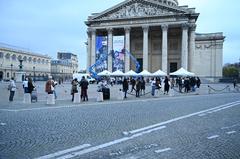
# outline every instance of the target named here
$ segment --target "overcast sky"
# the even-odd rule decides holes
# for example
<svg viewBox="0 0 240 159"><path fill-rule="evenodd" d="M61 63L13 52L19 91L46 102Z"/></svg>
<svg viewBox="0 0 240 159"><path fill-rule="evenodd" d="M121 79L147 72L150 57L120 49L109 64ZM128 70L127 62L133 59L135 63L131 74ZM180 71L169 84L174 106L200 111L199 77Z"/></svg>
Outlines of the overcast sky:
<svg viewBox="0 0 240 159"><path fill-rule="evenodd" d="M87 39L86 28L84 22L91 13L103 11L123 1L124 0L105 0L103 1L97 0L22 0L0 0L0 43L11 44L9 45L18 46L27 50L43 54L47 54L55 59L57 51L65 51L77 54L80 60L80 69L86 68L86 47L84 43ZM240 58L240 23L239 19L240 13L240 0L178 0L180 5L187 5L196 8L196 10L200 15L197 24L197 28L196 32L200 33L223 32L226 37L226 40L224 44L224 63L228 63L239 62Z"/></svg>

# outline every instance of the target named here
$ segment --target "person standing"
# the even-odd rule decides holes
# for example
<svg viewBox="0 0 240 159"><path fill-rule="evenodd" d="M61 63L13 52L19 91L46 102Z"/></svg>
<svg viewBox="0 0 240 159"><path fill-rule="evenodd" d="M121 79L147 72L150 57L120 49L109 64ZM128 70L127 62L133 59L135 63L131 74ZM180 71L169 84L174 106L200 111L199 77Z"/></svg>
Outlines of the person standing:
<svg viewBox="0 0 240 159"><path fill-rule="evenodd" d="M12 102L13 100L16 89L16 85L14 79L15 78L11 78L10 83L8 86L8 90L10 91L9 101Z"/></svg>
<svg viewBox="0 0 240 159"><path fill-rule="evenodd" d="M81 92L81 98L84 102L85 100L88 101L88 96L87 91L89 83L88 82L85 78L84 76L83 76L80 82Z"/></svg>
<svg viewBox="0 0 240 159"><path fill-rule="evenodd" d="M142 77L141 84L141 94L144 95L145 95L145 87L146 83L144 79L144 77Z"/></svg>
<svg viewBox="0 0 240 159"><path fill-rule="evenodd" d="M167 76L166 75L164 82L164 94L168 94L170 86L169 84L169 80Z"/></svg>
<svg viewBox="0 0 240 159"><path fill-rule="evenodd" d="M24 93L28 93L28 79L26 77L24 81L23 80L23 85Z"/></svg>
<svg viewBox="0 0 240 159"><path fill-rule="evenodd" d="M28 93L32 94L32 92L34 89L35 88L33 84L32 78L28 78Z"/></svg>
<svg viewBox="0 0 240 159"><path fill-rule="evenodd" d="M45 92L49 94L53 94L54 87L54 83L51 77L50 77L48 81L46 83L45 88Z"/></svg>
<svg viewBox="0 0 240 159"><path fill-rule="evenodd" d="M136 97L140 97L141 83L140 79L138 78L136 82Z"/></svg>
<svg viewBox="0 0 240 159"><path fill-rule="evenodd" d="M154 79L154 77L151 82L152 92L151 91L152 96L155 96L156 82Z"/></svg>
<svg viewBox="0 0 240 159"><path fill-rule="evenodd" d="M78 82L76 78L72 81L71 85L72 84L71 92L72 98L72 103L74 100L74 94L77 93L78 93L78 89L77 88Z"/></svg>
<svg viewBox="0 0 240 159"><path fill-rule="evenodd" d="M235 89L237 84L237 79L234 79L233 83L234 87Z"/></svg>
<svg viewBox="0 0 240 159"><path fill-rule="evenodd" d="M128 82L126 78L125 77L122 85L123 85L124 98L127 98L127 92L129 88Z"/></svg>
<svg viewBox="0 0 240 159"><path fill-rule="evenodd" d="M200 78L198 76L196 82L197 88L200 88L201 82Z"/></svg>

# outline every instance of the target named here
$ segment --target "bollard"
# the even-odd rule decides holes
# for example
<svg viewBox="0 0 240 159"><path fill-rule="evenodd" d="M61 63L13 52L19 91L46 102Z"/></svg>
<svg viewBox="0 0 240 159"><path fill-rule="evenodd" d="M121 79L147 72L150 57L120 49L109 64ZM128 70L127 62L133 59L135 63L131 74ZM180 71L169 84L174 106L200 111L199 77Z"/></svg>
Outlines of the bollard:
<svg viewBox="0 0 240 159"><path fill-rule="evenodd" d="M54 105L55 103L55 99L54 94L48 94L47 99L47 105Z"/></svg>
<svg viewBox="0 0 240 159"><path fill-rule="evenodd" d="M173 89L170 89L169 94L170 97L173 97L175 94Z"/></svg>
<svg viewBox="0 0 240 159"><path fill-rule="evenodd" d="M200 95L200 88L196 88L196 95Z"/></svg>
<svg viewBox="0 0 240 159"><path fill-rule="evenodd" d="M26 104L31 104L31 94L30 93L26 93L25 92L24 97L23 103Z"/></svg>
<svg viewBox="0 0 240 159"><path fill-rule="evenodd" d="M123 100L124 98L124 93L121 89L118 93L118 97L116 97L120 100Z"/></svg>
<svg viewBox="0 0 240 159"><path fill-rule="evenodd" d="M74 93L74 99L73 103L77 104L81 103L80 93Z"/></svg>
<svg viewBox="0 0 240 159"><path fill-rule="evenodd" d="M103 92L98 92L97 95L97 102L103 102L104 101L103 98Z"/></svg>

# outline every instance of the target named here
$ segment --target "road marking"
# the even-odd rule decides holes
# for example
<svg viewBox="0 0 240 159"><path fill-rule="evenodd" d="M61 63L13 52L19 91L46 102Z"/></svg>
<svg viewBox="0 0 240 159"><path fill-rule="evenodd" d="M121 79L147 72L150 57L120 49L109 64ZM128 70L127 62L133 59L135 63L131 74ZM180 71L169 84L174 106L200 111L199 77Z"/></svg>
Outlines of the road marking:
<svg viewBox="0 0 240 159"><path fill-rule="evenodd" d="M165 148L167 149L156 150L155 153L161 153L166 152L172 150L171 148Z"/></svg>
<svg viewBox="0 0 240 159"><path fill-rule="evenodd" d="M235 101L237 102L234 102L222 105L216 107L201 111L194 113L179 117L163 122L152 125L138 129L127 132L125 130L124 134L133 134L143 131L164 125L174 122L184 119L192 117L198 115L206 113L210 111L218 109L223 107L227 107L224 109L230 108L234 106L236 106L240 104L240 101Z"/></svg>
<svg viewBox="0 0 240 159"><path fill-rule="evenodd" d="M5 123L0 123L1 126L5 126L7 124Z"/></svg>
<svg viewBox="0 0 240 159"><path fill-rule="evenodd" d="M216 135L212 136L206 138L210 140L213 139L220 137L218 136L220 135Z"/></svg>
<svg viewBox="0 0 240 159"><path fill-rule="evenodd" d="M240 101L235 101L237 102L234 102L226 104L223 105L218 108L214 109L204 113L197 115L200 117L204 116L208 114L214 113L225 109L230 108L228 106L232 107L233 104L238 104L239 103L240 105Z"/></svg>
<svg viewBox="0 0 240 159"><path fill-rule="evenodd" d="M114 145L131 140L138 137L151 133L155 131L161 130L166 128L166 126L162 126L160 127L159 127L152 129L139 133L133 135L129 137L124 137L110 142L106 143L96 146L85 149L78 152L74 152L74 153L68 155L62 156L56 159L67 159L79 156L92 152L97 151L97 150L112 146L113 145Z"/></svg>
<svg viewBox="0 0 240 159"><path fill-rule="evenodd" d="M225 127L220 128L223 129L221 130L233 128L239 126L240 126L240 124L236 124L231 126Z"/></svg>
<svg viewBox="0 0 240 159"><path fill-rule="evenodd" d="M91 146L90 144L85 144L83 145L77 146L72 148L61 151L59 151L55 153L49 154L41 157L35 158L38 159L47 159L56 158L57 157L71 152L80 150Z"/></svg>
<svg viewBox="0 0 240 159"><path fill-rule="evenodd" d="M225 133L229 134L228 135L236 133L236 131L230 131Z"/></svg>

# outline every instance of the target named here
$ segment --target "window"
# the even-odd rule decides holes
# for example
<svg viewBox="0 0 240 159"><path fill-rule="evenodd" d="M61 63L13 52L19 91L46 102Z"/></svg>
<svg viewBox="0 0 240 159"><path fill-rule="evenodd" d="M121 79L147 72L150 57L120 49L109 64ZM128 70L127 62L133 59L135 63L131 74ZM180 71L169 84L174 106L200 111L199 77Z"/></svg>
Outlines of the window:
<svg viewBox="0 0 240 159"><path fill-rule="evenodd" d="M25 61L27 61L27 57L25 55L23 58L23 61L27 62Z"/></svg>
<svg viewBox="0 0 240 159"><path fill-rule="evenodd" d="M16 59L16 55L14 53L12 56L12 60L15 61Z"/></svg>
<svg viewBox="0 0 240 159"><path fill-rule="evenodd" d="M7 72L7 78L9 78L9 72Z"/></svg>
<svg viewBox="0 0 240 159"><path fill-rule="evenodd" d="M36 57L35 59L34 57L33 62L36 63L37 61Z"/></svg>
<svg viewBox="0 0 240 159"><path fill-rule="evenodd" d="M5 57L8 61L10 58L10 54L6 54Z"/></svg>
<svg viewBox="0 0 240 159"><path fill-rule="evenodd" d="M28 60L30 62L32 62L32 57L29 57Z"/></svg>
<svg viewBox="0 0 240 159"><path fill-rule="evenodd" d="M4 55L1 51L0 53L0 58L3 58L4 56Z"/></svg>
<svg viewBox="0 0 240 159"><path fill-rule="evenodd" d="M43 58L42 60L42 64L45 64L45 60Z"/></svg>
<svg viewBox="0 0 240 159"><path fill-rule="evenodd" d="M39 58L37 61L38 65L39 64L41 63L41 59Z"/></svg>
<svg viewBox="0 0 240 159"><path fill-rule="evenodd" d="M18 60L22 60L22 56L20 54L18 57Z"/></svg>

